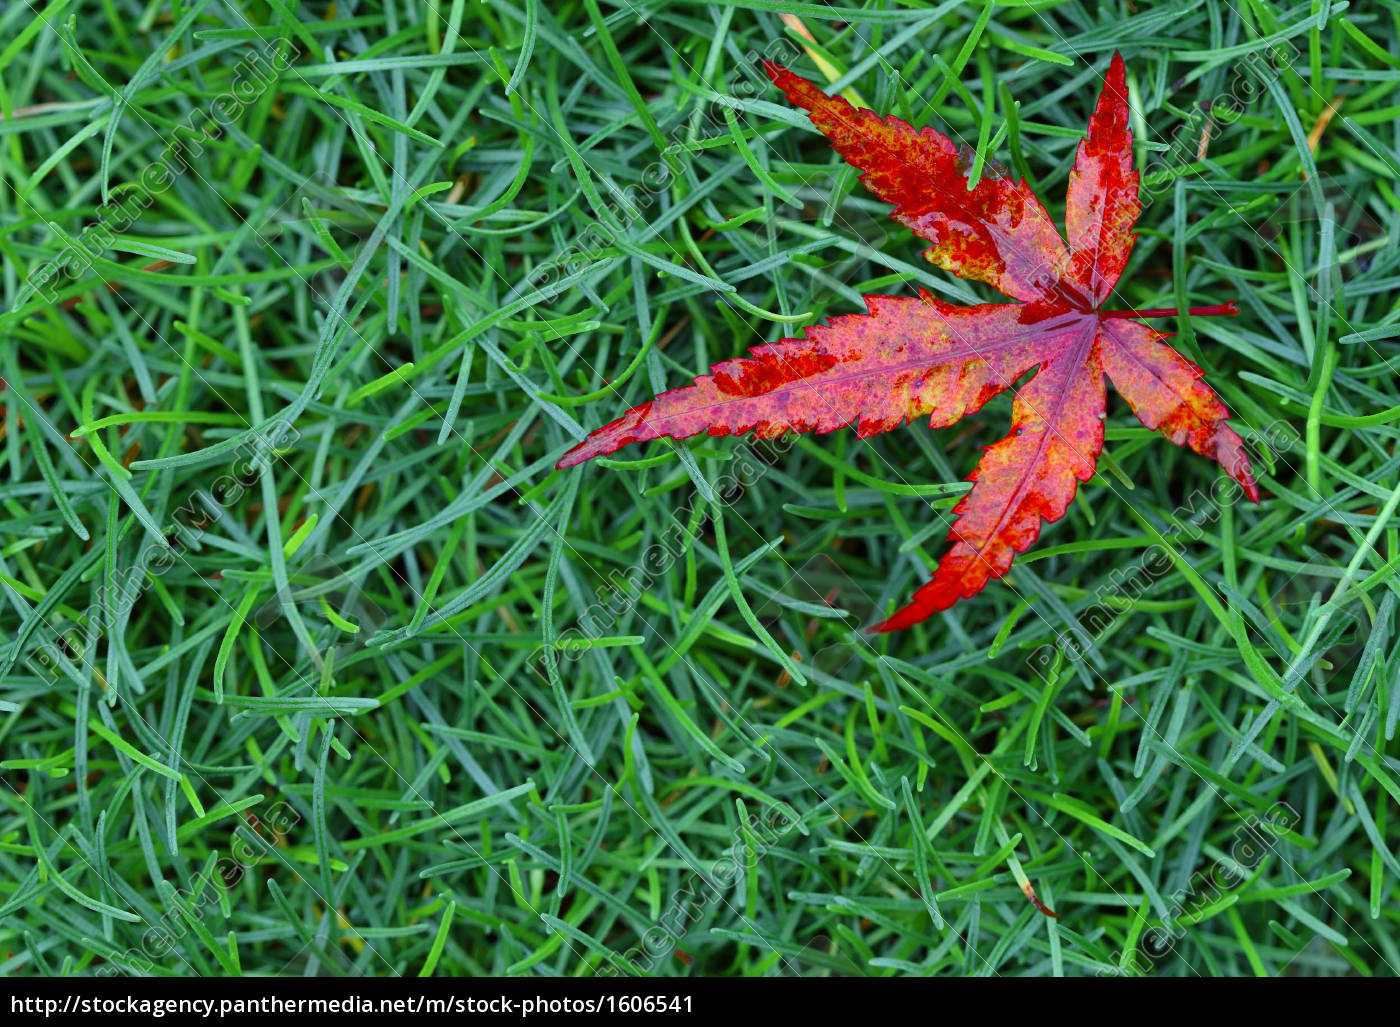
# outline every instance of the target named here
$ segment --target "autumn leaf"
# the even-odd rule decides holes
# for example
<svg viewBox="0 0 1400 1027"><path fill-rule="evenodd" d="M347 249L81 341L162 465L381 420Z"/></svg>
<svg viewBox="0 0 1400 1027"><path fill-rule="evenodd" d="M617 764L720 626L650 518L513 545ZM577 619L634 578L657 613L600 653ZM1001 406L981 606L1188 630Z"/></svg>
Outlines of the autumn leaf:
<svg viewBox="0 0 1400 1027"><path fill-rule="evenodd" d="M1140 208L1123 60L1115 53L1070 176L1063 238L1026 182L995 172L968 189L966 153L941 133L855 107L781 67L767 63L769 76L811 119L872 193L895 206L891 216L928 242L925 259L960 277L985 282L1016 302L956 306L922 291L918 297L867 296L867 313L838 316L796 338L754 348L749 357L722 362L687 387L666 391L595 432L558 462L561 469L647 439L747 434L769 439L788 431L823 433L853 425L861 438L888 431L926 414L931 428L950 426L1033 372L1014 392L1010 434L986 449L970 479L974 485L954 509L950 549L910 602L872 631L903 629L980 591L991 579L1001 577L1040 534L1041 524L1062 518L1080 483L1093 476L1104 439L1105 374L1145 426L1219 463L1256 503L1259 493L1240 437L1227 425L1229 412L1202 379L1202 371L1164 343L1166 337L1137 318L1176 315L1176 310L1103 310L1131 255ZM1234 314L1234 304L1191 309L1192 314Z"/></svg>

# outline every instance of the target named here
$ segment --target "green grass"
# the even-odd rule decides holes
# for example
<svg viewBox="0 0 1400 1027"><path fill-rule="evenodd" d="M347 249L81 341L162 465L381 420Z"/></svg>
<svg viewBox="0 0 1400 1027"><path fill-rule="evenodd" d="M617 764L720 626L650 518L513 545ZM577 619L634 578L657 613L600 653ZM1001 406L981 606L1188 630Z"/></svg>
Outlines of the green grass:
<svg viewBox="0 0 1400 1027"><path fill-rule="evenodd" d="M54 974L1259 975L1390 975L1400 969L1397 581L1400 411L1400 7L1394 3L942 4L479 2L256 3L24 0L0 8L0 377L0 866L0 973ZM1144 430L1115 399L1100 473L1006 580L907 633L871 639L858 629L911 595L936 561L964 478L1008 414L1005 396L958 430L650 445L561 474L552 465L584 432L715 362L858 306L862 292L990 297L918 259L919 245L755 71L761 54L821 77L779 18L799 13L827 61L876 108L937 127L1034 183L1058 220L1072 157L1113 49L1127 58L1147 204L1121 307L1239 302L1239 318L1176 321L1177 345L1205 368L1260 460L1265 500L1256 507L1217 487L1213 465Z"/></svg>

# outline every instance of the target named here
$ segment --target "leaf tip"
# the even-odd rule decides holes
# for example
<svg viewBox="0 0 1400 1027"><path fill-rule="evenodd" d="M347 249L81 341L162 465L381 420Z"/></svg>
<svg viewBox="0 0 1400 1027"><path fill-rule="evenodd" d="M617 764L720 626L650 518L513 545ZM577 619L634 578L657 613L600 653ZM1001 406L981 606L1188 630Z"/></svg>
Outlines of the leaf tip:
<svg viewBox="0 0 1400 1027"><path fill-rule="evenodd" d="M1124 86L1126 81L1126 72L1125 63L1120 51L1115 50L1105 80L1119 87Z"/></svg>
<svg viewBox="0 0 1400 1027"><path fill-rule="evenodd" d="M1252 469L1247 466L1242 471L1240 476L1236 479L1242 487L1250 500L1256 504L1261 502L1259 489L1257 482L1252 473Z"/></svg>
<svg viewBox="0 0 1400 1027"><path fill-rule="evenodd" d="M1060 915L1049 908L1037 895L1028 879L1022 886L1023 893L1032 905L1041 913L1048 918L1059 919Z"/></svg>

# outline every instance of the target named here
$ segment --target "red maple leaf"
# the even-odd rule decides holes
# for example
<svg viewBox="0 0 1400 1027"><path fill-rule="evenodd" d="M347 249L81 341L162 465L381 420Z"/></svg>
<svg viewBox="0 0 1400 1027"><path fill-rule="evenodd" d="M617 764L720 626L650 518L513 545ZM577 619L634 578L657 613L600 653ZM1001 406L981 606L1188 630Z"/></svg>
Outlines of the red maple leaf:
<svg viewBox="0 0 1400 1027"><path fill-rule="evenodd" d="M957 307L920 290L919 297L867 296L868 314L838 316L796 338L754 348L750 357L720 362L691 386L664 392L593 433L558 462L561 469L640 440L749 433L768 439L786 432L827 432L854 424L861 438L890 430L927 413L932 429L954 424L1034 370L1034 376L1015 390L1010 434L985 450L948 537L954 544L910 602L872 631L903 629L980 591L1038 538L1042 523L1062 518L1080 483L1092 477L1102 445L1106 373L1144 425L1218 462L1256 503L1259 495L1240 437L1226 424L1229 412L1202 379L1202 371L1161 341L1167 337L1134 318L1177 314L1176 310L1102 310L1131 253L1139 203L1123 60L1115 53L1069 180L1065 242L1029 186L996 172L969 189L958 147L939 132L856 108L775 64L764 65L772 79L827 137L872 193L896 206L891 216L930 243L923 256L960 277L983 281L1018 302ZM1234 304L1192 309L1192 314L1234 314Z"/></svg>

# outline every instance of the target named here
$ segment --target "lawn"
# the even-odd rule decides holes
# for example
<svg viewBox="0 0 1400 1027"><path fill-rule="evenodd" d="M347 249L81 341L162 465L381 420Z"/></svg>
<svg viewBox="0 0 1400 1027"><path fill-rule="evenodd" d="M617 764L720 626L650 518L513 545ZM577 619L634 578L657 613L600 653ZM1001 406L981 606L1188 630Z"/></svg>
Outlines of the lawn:
<svg viewBox="0 0 1400 1027"><path fill-rule="evenodd" d="M1060 976L1391 976L1400 971L1400 380L1400 5L1392 2L926 2L357 0L13 0L0 8L0 966L5 976ZM1117 305L1140 309L1237 303L1239 316L1155 320L1226 401L1259 475L1256 506L1205 460L1144 427L1112 392L1099 471L1003 580L904 632L867 634L929 578L981 450L1006 432L1010 394L951 428L657 441L561 471L554 464L591 430L722 361L863 307L865 293L989 302L993 290L942 272L761 71L764 58L967 146L970 174L1025 177L1060 224L1074 155L1115 50L1126 59L1143 213Z"/></svg>

